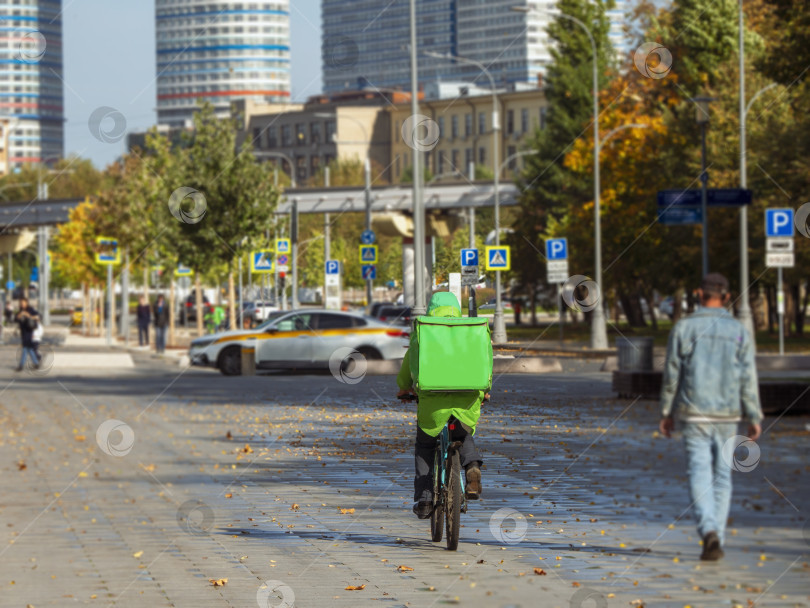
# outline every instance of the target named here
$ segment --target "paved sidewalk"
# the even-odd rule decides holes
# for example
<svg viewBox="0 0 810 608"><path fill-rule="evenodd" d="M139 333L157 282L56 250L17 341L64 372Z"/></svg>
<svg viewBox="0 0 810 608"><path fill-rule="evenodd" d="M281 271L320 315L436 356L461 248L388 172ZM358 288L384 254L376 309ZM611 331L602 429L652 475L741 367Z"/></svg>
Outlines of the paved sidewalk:
<svg viewBox="0 0 810 608"><path fill-rule="evenodd" d="M427 524L411 515L413 406L395 403L391 378L369 376L357 385L341 384L329 375L281 375L228 379L208 370L167 368L161 360L137 356L134 373L93 378L11 375L12 349L0 349L0 454L3 465L0 517L5 524L0 544L2 606L229 606L240 607L293 605L299 607L349 606L616 607L810 606L810 548L806 418L766 419L761 462L752 472L735 474L735 499L726 561L702 565L685 489L682 445L656 437L654 403L610 400L609 375L585 371L541 377L504 376L497 379L492 402L486 406L477 441L485 453L484 498L462 517L462 542L455 554L429 541Z"/></svg>

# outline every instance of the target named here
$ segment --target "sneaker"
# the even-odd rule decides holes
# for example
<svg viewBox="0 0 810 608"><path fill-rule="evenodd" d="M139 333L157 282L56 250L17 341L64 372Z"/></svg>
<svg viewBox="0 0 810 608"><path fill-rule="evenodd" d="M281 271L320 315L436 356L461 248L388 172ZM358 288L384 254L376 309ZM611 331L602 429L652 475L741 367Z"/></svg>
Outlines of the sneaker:
<svg viewBox="0 0 810 608"><path fill-rule="evenodd" d="M481 477L481 471L479 466L476 462L466 467L466 478L465 493L467 498L471 500L478 500L482 492Z"/></svg>
<svg viewBox="0 0 810 608"><path fill-rule="evenodd" d="M432 510L432 502L421 501L413 505L413 511L419 519L427 519L430 517Z"/></svg>
<svg viewBox="0 0 810 608"><path fill-rule="evenodd" d="M717 561L723 557L724 553L722 549L718 535L714 532L708 532L703 539L703 548L700 559L704 561Z"/></svg>

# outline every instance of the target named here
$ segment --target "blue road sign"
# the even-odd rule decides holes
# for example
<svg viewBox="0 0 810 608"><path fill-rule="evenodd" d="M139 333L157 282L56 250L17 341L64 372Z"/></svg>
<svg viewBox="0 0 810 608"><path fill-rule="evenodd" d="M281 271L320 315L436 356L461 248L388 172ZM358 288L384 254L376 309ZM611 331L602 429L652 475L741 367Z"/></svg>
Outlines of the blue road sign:
<svg viewBox="0 0 810 608"><path fill-rule="evenodd" d="M663 207L658 209L658 223L665 225L683 225L698 224L702 223L702 212L700 207L673 206L669 207Z"/></svg>
<svg viewBox="0 0 810 608"><path fill-rule="evenodd" d="M375 243L376 237L375 233L371 230L365 230L361 235L361 242L366 245L371 245Z"/></svg>
<svg viewBox="0 0 810 608"><path fill-rule="evenodd" d="M273 261L271 252L267 250L252 252L251 268L255 272L269 272L273 270Z"/></svg>
<svg viewBox="0 0 810 608"><path fill-rule="evenodd" d="M291 240L288 238L276 238L276 253L291 253Z"/></svg>
<svg viewBox="0 0 810 608"><path fill-rule="evenodd" d="M364 280L376 280L377 276L376 265L362 265L362 276Z"/></svg>
<svg viewBox="0 0 810 608"><path fill-rule="evenodd" d="M340 274L340 262L337 260L327 260L325 263L325 274L330 275L336 275Z"/></svg>
<svg viewBox="0 0 810 608"><path fill-rule="evenodd" d="M479 254L477 249L473 248L466 248L461 250L461 266L479 266Z"/></svg>
<svg viewBox="0 0 810 608"><path fill-rule="evenodd" d="M9 290L13 290L15 287L15 282L11 280L8 280L6 284L6 289Z"/></svg>
<svg viewBox="0 0 810 608"><path fill-rule="evenodd" d="M278 255L277 260L277 262L279 267L284 267L288 266L289 262L289 256L285 254L286 255Z"/></svg>
<svg viewBox="0 0 810 608"><path fill-rule="evenodd" d="M32 267L30 275L30 281L33 282L38 282L39 280L39 270L37 266L33 267Z"/></svg>
<svg viewBox="0 0 810 608"><path fill-rule="evenodd" d="M752 198L752 190L728 188L726 189L707 189L707 205L717 207L732 207L751 204ZM658 192L657 199L659 207L684 206L701 206L701 189L671 189Z"/></svg>
<svg viewBox="0 0 810 608"><path fill-rule="evenodd" d="M376 264L378 260L378 245L361 245L359 249L360 251L360 264Z"/></svg>
<svg viewBox="0 0 810 608"><path fill-rule="evenodd" d="M567 238L558 238L556 239L548 239L545 241L546 245L546 256L548 260L564 260L568 258L567 253Z"/></svg>
<svg viewBox="0 0 810 608"><path fill-rule="evenodd" d="M486 262L485 266L486 270L507 271L511 269L510 260L510 246L488 246L486 249Z"/></svg>
<svg viewBox="0 0 810 608"><path fill-rule="evenodd" d="M770 208L766 210L766 237L772 238L777 237L794 237L794 213L793 209L787 208Z"/></svg>

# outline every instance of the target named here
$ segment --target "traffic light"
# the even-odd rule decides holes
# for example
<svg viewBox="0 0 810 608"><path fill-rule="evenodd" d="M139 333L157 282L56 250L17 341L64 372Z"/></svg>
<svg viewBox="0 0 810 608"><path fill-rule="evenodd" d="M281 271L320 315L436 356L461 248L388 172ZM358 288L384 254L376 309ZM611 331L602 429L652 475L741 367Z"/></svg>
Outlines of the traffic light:
<svg viewBox="0 0 810 608"><path fill-rule="evenodd" d="M279 272L279 278L281 290L285 288L286 276L286 272L282 271L283 272Z"/></svg>

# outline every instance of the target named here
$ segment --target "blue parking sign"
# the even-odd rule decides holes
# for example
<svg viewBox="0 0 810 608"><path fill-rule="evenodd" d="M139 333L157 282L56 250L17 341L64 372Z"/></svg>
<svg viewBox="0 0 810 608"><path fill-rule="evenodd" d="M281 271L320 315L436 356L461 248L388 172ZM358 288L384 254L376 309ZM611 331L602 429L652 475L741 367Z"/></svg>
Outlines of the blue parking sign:
<svg viewBox="0 0 810 608"><path fill-rule="evenodd" d="M461 250L461 266L478 266L479 264L478 250L473 248L466 248Z"/></svg>
<svg viewBox="0 0 810 608"><path fill-rule="evenodd" d="M766 237L772 238L777 237L794 237L794 213L793 209L787 208L774 208L772 209L766 209Z"/></svg>
<svg viewBox="0 0 810 608"><path fill-rule="evenodd" d="M330 275L336 275L340 273L340 262L337 260L327 260L325 264L325 274Z"/></svg>
<svg viewBox="0 0 810 608"><path fill-rule="evenodd" d="M567 238L557 238L555 239L546 239L546 256L548 260L563 260L567 259Z"/></svg>

